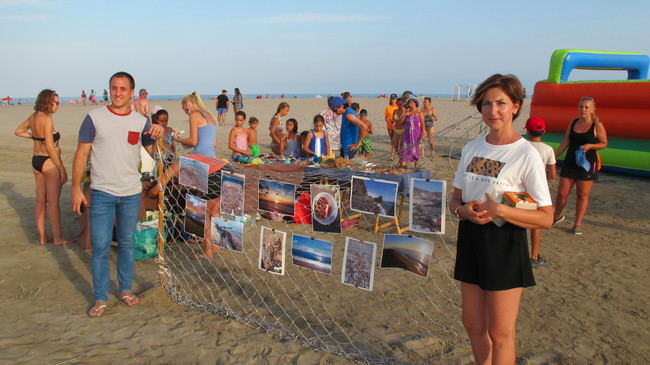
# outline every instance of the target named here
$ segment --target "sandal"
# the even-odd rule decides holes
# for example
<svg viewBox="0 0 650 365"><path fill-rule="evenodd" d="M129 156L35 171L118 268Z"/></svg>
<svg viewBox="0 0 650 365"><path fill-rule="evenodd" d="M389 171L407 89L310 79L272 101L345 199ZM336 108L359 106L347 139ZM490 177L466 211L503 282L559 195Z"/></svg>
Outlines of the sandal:
<svg viewBox="0 0 650 365"><path fill-rule="evenodd" d="M140 299L135 295L134 294L128 295L129 294L125 294L120 297L120 298L123 303L130 307L135 305L139 303Z"/></svg>
<svg viewBox="0 0 650 365"><path fill-rule="evenodd" d="M106 304L101 304L99 305L98 306L96 302L88 311L87 313L90 318L95 318L102 317L107 306Z"/></svg>

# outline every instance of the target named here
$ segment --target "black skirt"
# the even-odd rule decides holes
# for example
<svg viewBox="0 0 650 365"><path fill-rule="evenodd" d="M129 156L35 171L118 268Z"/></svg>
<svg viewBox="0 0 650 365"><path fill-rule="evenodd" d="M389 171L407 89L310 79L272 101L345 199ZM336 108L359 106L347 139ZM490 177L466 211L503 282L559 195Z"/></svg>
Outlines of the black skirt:
<svg viewBox="0 0 650 365"><path fill-rule="evenodd" d="M535 285L535 282L529 257L526 229L514 225L506 222L503 226L499 227L492 223L480 225L467 220L461 220L459 224L456 263L454 273L454 278L460 281L477 285L484 290L505 290L520 287L529 287Z"/></svg>

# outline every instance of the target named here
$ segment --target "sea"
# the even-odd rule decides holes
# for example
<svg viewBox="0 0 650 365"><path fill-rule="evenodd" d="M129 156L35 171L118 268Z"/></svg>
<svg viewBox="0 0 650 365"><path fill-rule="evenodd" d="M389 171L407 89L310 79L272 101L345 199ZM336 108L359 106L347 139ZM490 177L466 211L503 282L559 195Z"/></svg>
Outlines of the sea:
<svg viewBox="0 0 650 365"><path fill-rule="evenodd" d="M323 256L297 249L292 249L292 253L294 264L302 266L329 273L331 270L331 257Z"/></svg>
<svg viewBox="0 0 650 365"><path fill-rule="evenodd" d="M278 99L283 98L287 99L302 98L323 98L339 94L333 93L261 93L259 94L244 94L245 99L254 99L260 97L264 99ZM154 101L158 100L163 101L169 101L180 100L186 95L180 94L171 94L167 95L149 95L147 99ZM390 95L390 93L353 93L353 97L360 98L375 98ZM12 104L33 104L35 101L35 97L13 97ZM80 96L60 96L60 100L61 104L67 104L81 101ZM425 93L417 95L421 96L435 98L452 98L452 94L448 93ZM212 99L220 94L202 94L202 99ZM99 93L97 97L98 102L101 103L103 94ZM228 95L231 100L234 95Z"/></svg>

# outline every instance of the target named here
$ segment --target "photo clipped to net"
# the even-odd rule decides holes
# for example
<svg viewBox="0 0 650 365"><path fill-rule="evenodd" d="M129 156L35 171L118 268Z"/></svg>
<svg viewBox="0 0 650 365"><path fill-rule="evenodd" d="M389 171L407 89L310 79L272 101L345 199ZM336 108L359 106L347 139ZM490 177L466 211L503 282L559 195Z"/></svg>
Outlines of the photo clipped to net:
<svg viewBox="0 0 650 365"><path fill-rule="evenodd" d="M398 186L397 182L367 178L366 177L352 176L351 191L351 209L358 212L387 217L395 217Z"/></svg>

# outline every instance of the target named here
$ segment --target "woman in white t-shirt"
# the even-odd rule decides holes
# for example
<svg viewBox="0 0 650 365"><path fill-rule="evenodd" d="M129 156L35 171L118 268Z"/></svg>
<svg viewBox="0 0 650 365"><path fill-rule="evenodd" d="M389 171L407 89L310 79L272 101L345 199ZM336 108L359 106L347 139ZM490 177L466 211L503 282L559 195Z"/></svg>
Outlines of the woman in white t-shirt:
<svg viewBox="0 0 650 365"><path fill-rule="evenodd" d="M454 278L461 281L463 323L469 335L476 363L486 363L511 364L515 362L515 343L516 322L523 288L535 284L528 252L526 228L548 228L552 225L553 208L546 180L543 163L539 154L513 127L513 121L519 114L523 101L523 90L520 82L515 76L495 74L484 81L476 90L472 102L476 106L489 130L488 135L478 137L464 146L453 184L454 192L449 208L460 219L458 231L457 253ZM500 203L503 195L507 191L529 193L538 203L537 210L527 210L510 207Z"/></svg>

